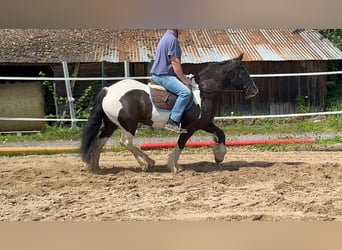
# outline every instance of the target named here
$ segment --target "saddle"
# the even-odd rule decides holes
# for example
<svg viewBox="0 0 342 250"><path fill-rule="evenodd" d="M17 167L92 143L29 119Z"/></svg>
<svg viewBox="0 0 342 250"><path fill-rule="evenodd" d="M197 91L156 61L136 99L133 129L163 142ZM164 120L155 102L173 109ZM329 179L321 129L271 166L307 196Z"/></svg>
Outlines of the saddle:
<svg viewBox="0 0 342 250"><path fill-rule="evenodd" d="M177 98L177 97L178 96L173 93L168 91L162 86L150 80L148 84L150 91L150 97L153 104L156 107L163 110L170 111L174 105ZM193 103L193 98L191 98L185 110L190 109Z"/></svg>

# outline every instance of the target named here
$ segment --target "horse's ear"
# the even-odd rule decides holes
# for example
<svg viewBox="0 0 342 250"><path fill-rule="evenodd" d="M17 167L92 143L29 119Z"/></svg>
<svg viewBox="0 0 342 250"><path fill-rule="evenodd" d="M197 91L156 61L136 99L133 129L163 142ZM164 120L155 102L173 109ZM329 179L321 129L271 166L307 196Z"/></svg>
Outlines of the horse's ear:
<svg viewBox="0 0 342 250"><path fill-rule="evenodd" d="M238 60L240 62L241 62L243 57L243 53L242 53L235 59Z"/></svg>

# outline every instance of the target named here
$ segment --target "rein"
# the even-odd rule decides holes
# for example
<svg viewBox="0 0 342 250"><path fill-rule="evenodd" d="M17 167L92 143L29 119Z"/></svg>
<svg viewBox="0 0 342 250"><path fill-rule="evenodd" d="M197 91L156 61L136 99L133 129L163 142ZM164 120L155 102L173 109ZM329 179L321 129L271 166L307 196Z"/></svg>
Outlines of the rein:
<svg viewBox="0 0 342 250"><path fill-rule="evenodd" d="M202 88L198 88L199 90L209 94L222 93L240 92L243 92L243 90L226 90L216 89Z"/></svg>
<svg viewBox="0 0 342 250"><path fill-rule="evenodd" d="M194 90L200 90L202 92L209 93L207 94L224 93L239 92L243 92L243 90L229 89L224 90L220 89L215 89L205 88L201 87L198 83L195 82L195 75L191 75L190 78L191 79L193 83L192 88ZM235 70L235 75L234 79L236 79L238 74L237 73Z"/></svg>
<svg viewBox="0 0 342 250"><path fill-rule="evenodd" d="M193 81L192 90L200 90L202 92L209 93L207 94L224 93L239 92L243 92L243 90L228 89L224 90L220 89L213 89L200 87L199 83L198 85L195 81Z"/></svg>

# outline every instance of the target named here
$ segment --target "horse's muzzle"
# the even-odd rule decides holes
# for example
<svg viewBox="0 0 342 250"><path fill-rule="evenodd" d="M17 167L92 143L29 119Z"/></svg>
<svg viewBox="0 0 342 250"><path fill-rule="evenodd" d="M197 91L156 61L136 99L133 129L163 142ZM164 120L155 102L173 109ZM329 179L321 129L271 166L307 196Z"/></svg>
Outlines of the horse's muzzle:
<svg viewBox="0 0 342 250"><path fill-rule="evenodd" d="M253 97L258 94L258 89L255 84L254 81L251 81L247 86L247 87L244 92L244 95L246 99L252 98Z"/></svg>

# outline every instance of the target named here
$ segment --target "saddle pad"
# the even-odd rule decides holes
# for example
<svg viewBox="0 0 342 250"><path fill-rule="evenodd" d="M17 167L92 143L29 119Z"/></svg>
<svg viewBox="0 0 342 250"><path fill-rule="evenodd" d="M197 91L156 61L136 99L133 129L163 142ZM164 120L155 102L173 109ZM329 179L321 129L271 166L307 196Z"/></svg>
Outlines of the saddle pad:
<svg viewBox="0 0 342 250"><path fill-rule="evenodd" d="M165 91L167 90L162 86L158 84L153 82L149 82L149 85L151 89L155 89Z"/></svg>
<svg viewBox="0 0 342 250"><path fill-rule="evenodd" d="M166 111L170 111L174 105L175 102L177 98L177 96L172 93L169 92L162 86L153 82L149 82L148 84L150 91L150 99L154 106L162 110ZM192 108L191 107L193 103L193 98L191 98L187 106L186 110L190 108Z"/></svg>
<svg viewBox="0 0 342 250"><path fill-rule="evenodd" d="M169 97L169 93L164 89L155 88L151 87L150 90L152 101L155 106L162 109L166 109L168 110L172 109L172 105L168 102Z"/></svg>

